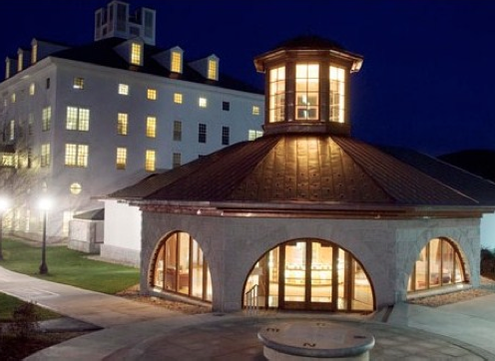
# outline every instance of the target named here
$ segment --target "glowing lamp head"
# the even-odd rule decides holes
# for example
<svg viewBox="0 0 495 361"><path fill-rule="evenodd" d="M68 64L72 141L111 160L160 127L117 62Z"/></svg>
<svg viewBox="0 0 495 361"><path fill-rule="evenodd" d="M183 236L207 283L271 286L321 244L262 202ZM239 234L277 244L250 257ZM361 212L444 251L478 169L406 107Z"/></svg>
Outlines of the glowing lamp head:
<svg viewBox="0 0 495 361"><path fill-rule="evenodd" d="M45 197L45 198L40 199L39 204L39 208L42 210L46 211L50 209L52 204L52 200L48 198Z"/></svg>

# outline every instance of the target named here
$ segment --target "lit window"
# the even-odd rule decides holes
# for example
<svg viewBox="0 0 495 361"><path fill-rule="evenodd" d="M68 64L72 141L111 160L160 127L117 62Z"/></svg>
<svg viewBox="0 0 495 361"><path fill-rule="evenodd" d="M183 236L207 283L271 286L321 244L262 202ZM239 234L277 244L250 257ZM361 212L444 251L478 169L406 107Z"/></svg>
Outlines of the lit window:
<svg viewBox="0 0 495 361"><path fill-rule="evenodd" d="M296 64L296 120L318 120L319 89L319 64Z"/></svg>
<svg viewBox="0 0 495 361"><path fill-rule="evenodd" d="M50 144L48 143L46 144L42 144L41 147L41 153L40 166L42 167L46 167L50 165Z"/></svg>
<svg viewBox="0 0 495 361"><path fill-rule="evenodd" d="M171 53L171 71L174 72L181 73L182 71L182 54L179 52L174 51L174 52Z"/></svg>
<svg viewBox="0 0 495 361"><path fill-rule="evenodd" d="M451 286L457 283L463 283L467 277L465 270L465 265L458 249L454 243L447 239L435 238L430 241L420 252L414 265L413 270L409 279L408 290L410 292L430 289L447 286Z"/></svg>
<svg viewBox="0 0 495 361"><path fill-rule="evenodd" d="M126 169L127 151L127 149L123 147L118 147L116 151L116 169L122 170Z"/></svg>
<svg viewBox="0 0 495 361"><path fill-rule="evenodd" d="M218 78L218 64L216 60L210 60L212 59L208 60L208 69L207 78L211 80L217 80Z"/></svg>
<svg viewBox="0 0 495 361"><path fill-rule="evenodd" d="M222 129L222 145L229 145L230 141L230 128L226 126L223 126Z"/></svg>
<svg viewBox="0 0 495 361"><path fill-rule="evenodd" d="M15 139L15 120L11 120L9 124L9 140L12 141Z"/></svg>
<svg viewBox="0 0 495 361"><path fill-rule="evenodd" d="M6 60L5 69L5 79L11 78L10 77L10 60Z"/></svg>
<svg viewBox="0 0 495 361"><path fill-rule="evenodd" d="M181 93L174 93L174 103L181 104L182 104L183 101L183 97Z"/></svg>
<svg viewBox="0 0 495 361"><path fill-rule="evenodd" d="M118 113L117 126L117 134L120 135L127 135L128 133L128 114L126 113Z"/></svg>
<svg viewBox="0 0 495 361"><path fill-rule="evenodd" d="M147 99L152 100L156 100L157 98L157 93L156 89L147 89Z"/></svg>
<svg viewBox="0 0 495 361"><path fill-rule="evenodd" d="M19 53L18 56L18 62L17 71L19 72L23 70L23 53Z"/></svg>
<svg viewBox="0 0 495 361"><path fill-rule="evenodd" d="M198 127L198 142L201 143L206 143L207 135L207 128L206 124L204 124L200 123Z"/></svg>
<svg viewBox="0 0 495 361"><path fill-rule="evenodd" d="M284 121L285 115L285 67L278 67L280 68L271 69L269 75L269 122L279 122Z"/></svg>
<svg viewBox="0 0 495 361"><path fill-rule="evenodd" d="M1 159L1 166L4 167L14 167L15 165L15 158L13 154L3 153Z"/></svg>
<svg viewBox="0 0 495 361"><path fill-rule="evenodd" d="M71 194L76 195L80 194L82 192L82 188L81 184L77 183L72 183L70 186L70 190Z"/></svg>
<svg viewBox="0 0 495 361"><path fill-rule="evenodd" d="M68 130L89 131L89 125L90 111L89 109L67 106L67 110L66 129Z"/></svg>
<svg viewBox="0 0 495 361"><path fill-rule="evenodd" d="M33 44L32 48L31 57L31 64L35 64L37 61L38 50L38 46L37 44Z"/></svg>
<svg viewBox="0 0 495 361"><path fill-rule="evenodd" d="M73 81L73 88L76 89L84 89L84 78L79 77L75 77Z"/></svg>
<svg viewBox="0 0 495 361"><path fill-rule="evenodd" d="M181 153L173 153L172 167L175 168L181 166Z"/></svg>
<svg viewBox="0 0 495 361"><path fill-rule="evenodd" d="M51 126L51 106L49 106L42 109L42 131L46 131L50 130Z"/></svg>
<svg viewBox="0 0 495 361"><path fill-rule="evenodd" d="M118 89L118 93L121 95L128 95L129 93L129 86L126 84L124 84L120 83Z"/></svg>
<svg viewBox="0 0 495 361"><path fill-rule="evenodd" d="M16 93L12 93L11 96L11 103L15 103L16 101Z"/></svg>
<svg viewBox="0 0 495 361"><path fill-rule="evenodd" d="M151 138L155 138L156 136L156 117L150 116L147 117L146 130L146 136Z"/></svg>
<svg viewBox="0 0 495 361"><path fill-rule="evenodd" d="M345 121L345 70L334 66L330 66L330 121L342 123Z"/></svg>
<svg viewBox="0 0 495 361"><path fill-rule="evenodd" d="M248 133L248 140L251 141L252 141L262 136L263 136L263 131L257 130L249 130Z"/></svg>
<svg viewBox="0 0 495 361"><path fill-rule="evenodd" d="M142 45L138 43L132 43L131 48L131 58L130 60L131 64L138 65L140 66L141 64L141 59Z"/></svg>
<svg viewBox="0 0 495 361"><path fill-rule="evenodd" d="M222 110L225 111L230 111L230 102L223 101L222 104Z"/></svg>
<svg viewBox="0 0 495 361"><path fill-rule="evenodd" d="M200 97L199 100L199 107L201 107L206 108L207 106L207 99L203 97Z"/></svg>
<svg viewBox="0 0 495 361"><path fill-rule="evenodd" d="M146 150L145 166L145 170L150 172L155 171L155 168L156 154L155 150Z"/></svg>
<svg viewBox="0 0 495 361"><path fill-rule="evenodd" d="M252 114L255 115L260 115L260 107L258 106L253 106L252 109Z"/></svg>
<svg viewBox="0 0 495 361"><path fill-rule="evenodd" d="M73 167L81 167L85 168L88 164L88 145L78 144L72 144L68 143L65 147L65 165Z"/></svg>
<svg viewBox="0 0 495 361"><path fill-rule="evenodd" d="M164 291L169 291L182 294L187 297L191 297L205 301L211 301L212 297L212 285L210 272L200 246L190 235L184 232L175 232L160 242L152 258L153 262L151 266L151 282L152 286Z"/></svg>
<svg viewBox="0 0 495 361"><path fill-rule="evenodd" d="M33 96L35 93L35 83L31 83L29 87L29 95Z"/></svg>
<svg viewBox="0 0 495 361"><path fill-rule="evenodd" d="M173 140L176 141L181 141L182 139L182 122L180 121L174 121L173 126Z"/></svg>

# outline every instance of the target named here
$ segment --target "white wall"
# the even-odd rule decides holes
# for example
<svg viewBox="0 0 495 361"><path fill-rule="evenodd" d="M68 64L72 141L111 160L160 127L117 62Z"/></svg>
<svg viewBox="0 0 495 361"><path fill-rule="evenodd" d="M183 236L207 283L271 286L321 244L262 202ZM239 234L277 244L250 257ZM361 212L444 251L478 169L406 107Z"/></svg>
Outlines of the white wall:
<svg viewBox="0 0 495 361"><path fill-rule="evenodd" d="M101 253L101 257L138 266L140 261L141 241L141 212L138 207L130 206L124 203L120 203L115 200L105 200L104 244L100 246Z"/></svg>
<svg viewBox="0 0 495 361"><path fill-rule="evenodd" d="M492 214L484 214L481 220L481 229L480 233L481 243L481 247L486 248L490 250L495 250L495 214L491 213Z"/></svg>

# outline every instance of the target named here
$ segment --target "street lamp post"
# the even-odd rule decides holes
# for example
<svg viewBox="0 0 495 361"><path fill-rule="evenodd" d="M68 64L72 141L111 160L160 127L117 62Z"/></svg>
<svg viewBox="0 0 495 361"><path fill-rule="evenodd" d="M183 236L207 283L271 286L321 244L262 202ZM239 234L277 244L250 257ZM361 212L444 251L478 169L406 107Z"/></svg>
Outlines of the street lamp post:
<svg viewBox="0 0 495 361"><path fill-rule="evenodd" d="M42 250L42 259L41 264L39 268L39 273L42 274L47 274L48 272L48 267L46 263L46 239L47 213L50 205L50 201L46 198L40 201L40 207L43 212L43 217Z"/></svg>
<svg viewBox="0 0 495 361"><path fill-rule="evenodd" d="M3 220L4 212L6 211L8 207L8 203L7 199L3 198L0 198L0 261L4 260L3 255L2 247L3 235Z"/></svg>

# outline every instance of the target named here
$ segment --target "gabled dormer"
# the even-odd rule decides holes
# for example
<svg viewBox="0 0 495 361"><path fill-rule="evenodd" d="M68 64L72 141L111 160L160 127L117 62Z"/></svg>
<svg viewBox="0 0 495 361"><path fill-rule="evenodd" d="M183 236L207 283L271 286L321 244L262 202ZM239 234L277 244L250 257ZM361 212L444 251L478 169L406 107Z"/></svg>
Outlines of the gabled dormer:
<svg viewBox="0 0 495 361"><path fill-rule="evenodd" d="M137 66L144 66L144 41L139 38L135 38L125 41L113 49L130 65Z"/></svg>
<svg viewBox="0 0 495 361"><path fill-rule="evenodd" d="M179 47L177 46L172 48L155 55L153 57L158 63L167 69L171 72L181 74L183 71L183 55L184 51Z"/></svg>
<svg viewBox="0 0 495 361"><path fill-rule="evenodd" d="M7 79L11 77L16 73L17 61L16 59L10 57L6 57L5 62L5 79Z"/></svg>
<svg viewBox="0 0 495 361"><path fill-rule="evenodd" d="M115 0L108 3L107 8L101 8L95 11L95 21L94 40L97 41L103 39L115 37L126 39L131 39L135 37L139 37L147 44L155 46L156 11L148 8L142 8L138 9L131 15L128 3L121 1Z"/></svg>
<svg viewBox="0 0 495 361"><path fill-rule="evenodd" d="M69 47L59 44L45 41L34 38L31 42L31 55L30 64L34 64L52 54L59 51L67 49Z"/></svg>
<svg viewBox="0 0 495 361"><path fill-rule="evenodd" d="M266 87L265 106L266 110L265 121L265 134L285 132L315 132L350 135L349 107L350 103L349 84L349 77L350 73L359 71L363 62L362 56L347 51L340 45L330 40L312 36L304 36L289 41L281 45L274 50L261 55L255 58L255 65L258 71L266 73Z"/></svg>
<svg viewBox="0 0 495 361"><path fill-rule="evenodd" d="M219 77L219 63L220 59L214 54L209 56L189 63L189 66L200 73L206 79L214 81L218 81Z"/></svg>
<svg viewBox="0 0 495 361"><path fill-rule="evenodd" d="M17 72L21 72L22 71L30 65L31 59L31 52L28 50L24 50L26 49L19 48L17 53L18 54L17 71Z"/></svg>

